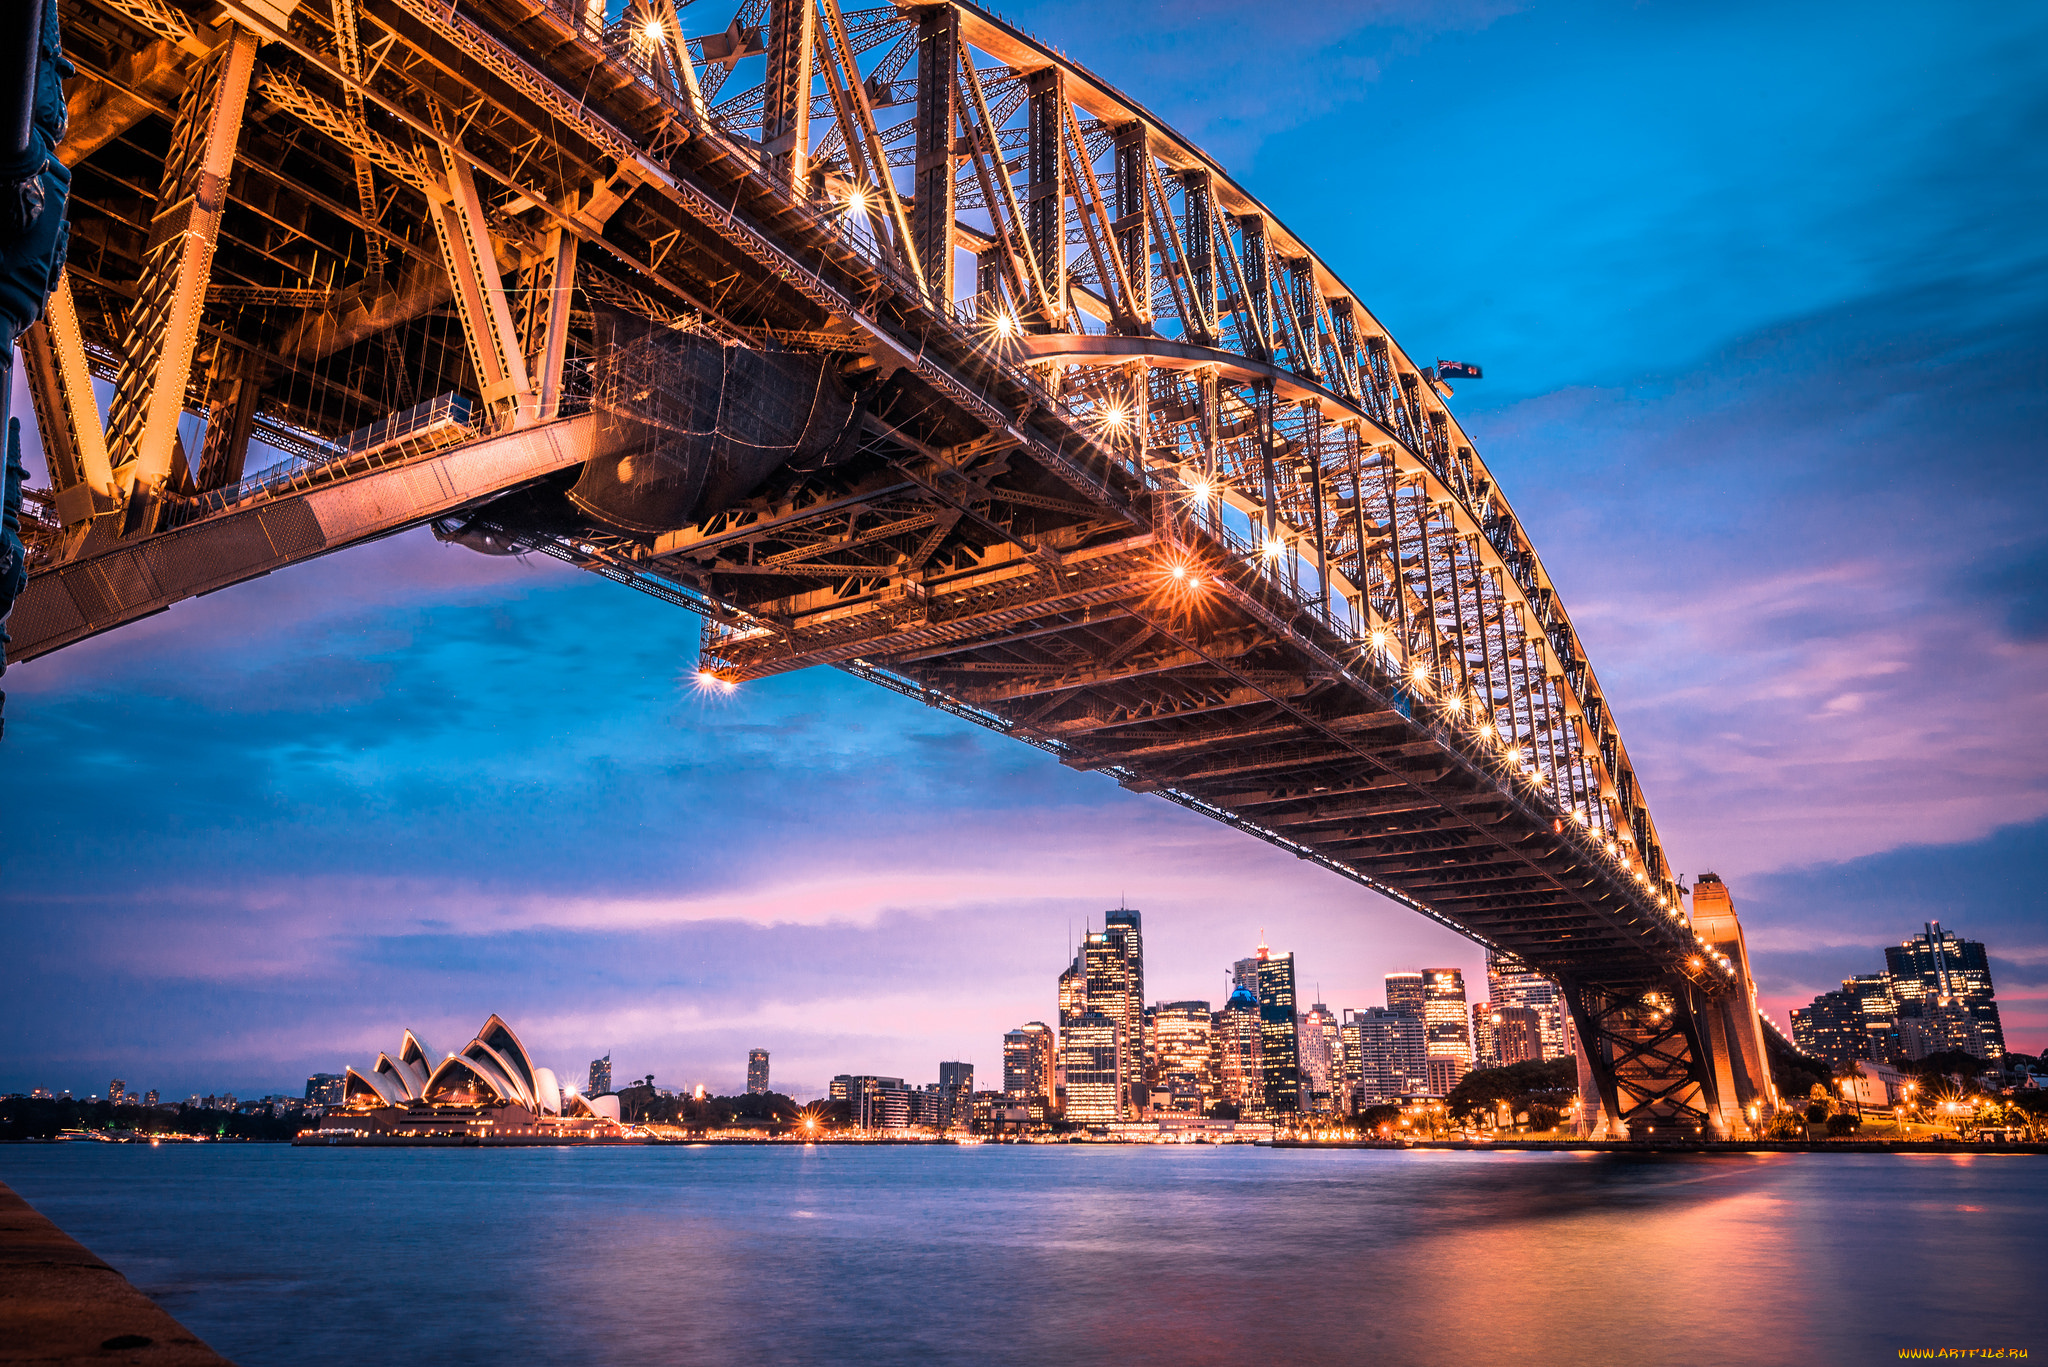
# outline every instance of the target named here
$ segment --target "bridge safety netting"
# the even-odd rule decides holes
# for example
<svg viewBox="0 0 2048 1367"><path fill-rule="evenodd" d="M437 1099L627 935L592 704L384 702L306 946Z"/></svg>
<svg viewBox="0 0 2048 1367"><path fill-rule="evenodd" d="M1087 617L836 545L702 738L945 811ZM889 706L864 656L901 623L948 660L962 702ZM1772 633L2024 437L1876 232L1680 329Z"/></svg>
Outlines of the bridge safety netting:
<svg viewBox="0 0 2048 1367"><path fill-rule="evenodd" d="M597 316L598 340L592 407L598 419L594 450L569 496L583 511L625 532L648 535L688 525L694 514L731 506L784 464L813 467L831 463L847 449L857 423L856 404L830 356L740 346L700 331L667 327L625 312L602 311Z"/></svg>

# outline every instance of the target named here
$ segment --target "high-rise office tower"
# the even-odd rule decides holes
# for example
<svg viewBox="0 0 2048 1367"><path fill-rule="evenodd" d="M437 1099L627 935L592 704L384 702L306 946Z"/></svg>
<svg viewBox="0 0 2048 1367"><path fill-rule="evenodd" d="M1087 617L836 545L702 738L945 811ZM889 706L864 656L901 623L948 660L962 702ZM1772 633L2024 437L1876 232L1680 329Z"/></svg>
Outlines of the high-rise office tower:
<svg viewBox="0 0 2048 1367"><path fill-rule="evenodd" d="M1233 988L1242 987L1249 991L1256 997L1259 990L1259 970L1260 958L1255 955L1234 962L1231 975L1231 984Z"/></svg>
<svg viewBox="0 0 2048 1367"><path fill-rule="evenodd" d="M1410 971L1387 974L1385 979L1386 1007L1388 1011L1420 1017L1425 1016L1426 992L1423 974Z"/></svg>
<svg viewBox="0 0 2048 1367"><path fill-rule="evenodd" d="M1028 1100L1034 1097L1049 1098L1053 1095L1055 1060L1054 1033L1045 1023L1034 1021L1004 1035L1004 1090L1007 1096L1019 1100Z"/></svg>
<svg viewBox="0 0 2048 1367"><path fill-rule="evenodd" d="M1137 1115L1149 1106L1150 1097L1144 1074L1146 1057L1144 1046L1144 967L1141 911L1121 907L1105 914L1104 938L1120 952L1124 964L1121 995L1107 1001L1094 997L1092 976L1090 1009L1110 1014L1122 1026L1123 1038L1120 1055L1124 1073L1120 1079L1122 1102L1126 1116Z"/></svg>
<svg viewBox="0 0 2048 1367"><path fill-rule="evenodd" d="M765 1095L770 1089L770 1055L768 1050L756 1048L749 1051L748 1057L746 1091L751 1095Z"/></svg>
<svg viewBox="0 0 2048 1367"><path fill-rule="evenodd" d="M1902 1056L1897 1007L1892 978L1888 972L1854 976L1843 980L1843 990L1856 999L1866 1036L1865 1058L1878 1061L1892 1061Z"/></svg>
<svg viewBox="0 0 2048 1367"><path fill-rule="evenodd" d="M942 1062L939 1066L939 1124L945 1128L967 1128L972 1116L973 1066L970 1062Z"/></svg>
<svg viewBox="0 0 2048 1367"><path fill-rule="evenodd" d="M1155 1096L1166 1095L1168 1108L1176 1112L1202 1114L1217 1097L1215 1073L1214 1019L1207 1001L1182 1001L1159 1004L1150 1012L1154 1044Z"/></svg>
<svg viewBox="0 0 2048 1367"><path fill-rule="evenodd" d="M1104 932L1086 934L1081 950L1086 982L1088 1013L1105 1015L1119 1030L1118 1053L1119 1067L1123 1070L1118 1076L1118 1102L1121 1112L1128 1114L1135 1077L1142 1068L1141 1007L1131 998L1125 937Z"/></svg>
<svg viewBox="0 0 2048 1367"><path fill-rule="evenodd" d="M1478 1002L1471 1005L1471 1035L1474 1069L1491 1069L1501 1066L1494 1031L1494 1005L1490 1002Z"/></svg>
<svg viewBox="0 0 2048 1367"><path fill-rule="evenodd" d="M1962 1008L1974 1019L1981 1042L1981 1058L1994 1059L2004 1056L2005 1042L1985 947L1981 942L1967 941L1942 928L1939 922L1927 922L1922 933L1884 951L1900 1018L1923 1017L1928 1006L1946 1002Z"/></svg>
<svg viewBox="0 0 2048 1367"><path fill-rule="evenodd" d="M1058 983L1058 1018L1059 1038L1055 1056L1055 1100L1060 1101L1064 1097L1065 1075L1065 1041L1073 1022L1087 1012L1087 984L1085 967L1082 956L1078 952L1072 963L1060 976Z"/></svg>
<svg viewBox="0 0 2048 1367"><path fill-rule="evenodd" d="M326 1105L341 1106L345 1099L345 1075L317 1073L308 1077L304 1098L306 1101Z"/></svg>
<svg viewBox="0 0 2048 1367"><path fill-rule="evenodd" d="M1540 1062L1545 1058L1541 1016L1534 1008L1520 1006L1494 1005L1490 1018L1493 1050L1498 1066L1506 1067L1525 1062Z"/></svg>
<svg viewBox="0 0 2048 1367"><path fill-rule="evenodd" d="M1462 971L1455 968L1425 968L1422 972L1425 990L1423 1015L1429 1060L1430 1092L1436 1095L1446 1095L1472 1066L1472 1046Z"/></svg>
<svg viewBox="0 0 2048 1367"><path fill-rule="evenodd" d="M587 1095L600 1096L612 1092L612 1058L608 1053L601 1058L592 1060L589 1066Z"/></svg>
<svg viewBox="0 0 2048 1367"><path fill-rule="evenodd" d="M1839 990L1819 995L1807 1008L1791 1010L1792 1033L1795 1044L1805 1053L1837 1066L1862 1057L1867 1044L1860 1004L1852 994Z"/></svg>
<svg viewBox="0 0 2048 1367"><path fill-rule="evenodd" d="M1496 1006L1526 1007L1540 1015L1542 1059L1558 1059L1566 1056L1564 1010L1561 994L1556 983L1529 969L1518 960L1489 951L1487 957L1488 998Z"/></svg>
<svg viewBox="0 0 2048 1367"><path fill-rule="evenodd" d="M1425 1027L1422 1015L1376 1007L1346 1012L1342 1027L1345 1037L1347 1067L1355 1057L1357 1080L1353 1109L1392 1102L1398 1098L1426 1091L1428 1078Z"/></svg>
<svg viewBox="0 0 2048 1367"><path fill-rule="evenodd" d="M1325 1004L1318 1002L1300 1016L1299 1051L1303 1090L1309 1111L1326 1113L1343 1107L1340 1094L1343 1059L1343 1046L1339 1019Z"/></svg>
<svg viewBox="0 0 2048 1367"><path fill-rule="evenodd" d="M1259 998L1261 1025L1261 1076L1267 1113L1275 1116L1297 1113L1302 1107L1294 954L1273 955L1263 942L1258 949Z"/></svg>
<svg viewBox="0 0 2048 1367"><path fill-rule="evenodd" d="M1065 1116L1069 1122L1093 1126L1111 1124L1123 1118L1119 1097L1121 1069L1120 1051L1121 1031L1119 1024L1104 1012L1090 1011L1078 1016L1063 1036L1062 1047L1066 1080Z"/></svg>
<svg viewBox="0 0 2048 1367"><path fill-rule="evenodd" d="M1242 1119L1256 1119L1266 1114L1265 1093L1261 1075L1262 1025L1259 999L1251 989L1241 985L1234 987L1221 1011L1215 1016L1214 1035L1217 1063L1218 1099L1238 1105Z"/></svg>

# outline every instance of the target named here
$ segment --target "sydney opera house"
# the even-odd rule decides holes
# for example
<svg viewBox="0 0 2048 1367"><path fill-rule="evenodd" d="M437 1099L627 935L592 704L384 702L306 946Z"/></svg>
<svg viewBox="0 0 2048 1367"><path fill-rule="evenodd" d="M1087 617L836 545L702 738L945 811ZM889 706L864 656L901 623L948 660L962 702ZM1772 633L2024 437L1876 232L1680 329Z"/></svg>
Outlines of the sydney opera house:
<svg viewBox="0 0 2048 1367"><path fill-rule="evenodd" d="M509 1145L635 1142L639 1137L620 1125L617 1096L582 1097L572 1087L562 1087L552 1069L535 1066L513 1030L495 1013L462 1050L436 1058L414 1031L405 1030L398 1055L380 1054L371 1070L346 1069L344 1106L323 1116L317 1129L300 1133L299 1144L464 1144Z"/></svg>

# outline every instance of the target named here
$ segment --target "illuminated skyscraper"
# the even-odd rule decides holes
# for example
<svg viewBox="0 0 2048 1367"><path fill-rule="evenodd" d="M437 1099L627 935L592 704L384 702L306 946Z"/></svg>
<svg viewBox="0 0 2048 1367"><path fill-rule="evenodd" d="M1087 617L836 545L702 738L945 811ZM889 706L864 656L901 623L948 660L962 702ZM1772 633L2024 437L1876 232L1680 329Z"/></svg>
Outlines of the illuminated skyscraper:
<svg viewBox="0 0 2048 1367"><path fill-rule="evenodd" d="M1137 1115L1149 1106L1149 1090L1144 1079L1144 961L1141 911L1121 907L1105 914L1104 938L1120 952L1124 964L1121 993L1106 1000L1095 997L1091 978L1090 1009L1111 1015L1122 1028L1122 1042L1120 1046L1122 1102L1126 1116Z"/></svg>
<svg viewBox="0 0 2048 1367"><path fill-rule="evenodd" d="M1472 1066L1472 1046L1462 971L1455 968L1426 969L1422 973L1425 988L1424 1017L1429 1063L1430 1092L1439 1095L1447 1094Z"/></svg>
<svg viewBox="0 0 2048 1367"><path fill-rule="evenodd" d="M1049 1098L1053 1095L1055 1060L1054 1033L1042 1022L1033 1021L1004 1035L1004 1090L1007 1096L1020 1100L1028 1100L1034 1097Z"/></svg>
<svg viewBox="0 0 2048 1367"><path fill-rule="evenodd" d="M1419 1018L1425 1016L1426 990L1422 974L1418 972L1397 972L1385 976L1386 1010L1397 1013L1414 1015Z"/></svg>
<svg viewBox="0 0 2048 1367"><path fill-rule="evenodd" d="M1318 1002L1302 1015L1298 1032L1302 1090L1307 1100L1307 1109L1317 1112L1327 1112L1341 1108L1340 1090L1343 1061L1343 1045L1338 1018L1325 1004Z"/></svg>
<svg viewBox="0 0 2048 1367"><path fill-rule="evenodd" d="M1065 1116L1069 1122L1092 1126L1112 1124L1123 1118L1119 1098L1121 1067L1119 1048L1121 1033L1118 1023L1102 1012L1090 1011L1078 1016L1064 1034L1062 1045L1066 1078Z"/></svg>
<svg viewBox="0 0 2048 1367"><path fill-rule="evenodd" d="M1132 996L1127 936L1122 930L1086 934L1081 950L1086 982L1088 1013L1105 1015L1119 1030L1118 1053L1119 1063L1118 1092L1119 1106L1125 1115L1133 1110L1134 1093L1142 1082L1142 1002Z"/></svg>
<svg viewBox="0 0 2048 1367"><path fill-rule="evenodd" d="M965 1129L971 1120L973 1087L973 1065L969 1062L941 1062L939 1066L938 1100L939 1113L936 1119L939 1127Z"/></svg>
<svg viewBox="0 0 2048 1367"><path fill-rule="evenodd" d="M344 1103L346 1079L345 1075L315 1073L308 1078L303 1100L317 1104L339 1106Z"/></svg>
<svg viewBox="0 0 2048 1367"><path fill-rule="evenodd" d="M1473 1053L1473 1068L1478 1069L1491 1069L1501 1066L1494 1031L1494 1005L1489 1002L1478 1002L1471 1005L1471 1037Z"/></svg>
<svg viewBox="0 0 2048 1367"><path fill-rule="evenodd" d="M1207 1001L1183 1001L1159 1004L1151 1013L1155 1063L1155 1084L1159 1091L1170 1095L1169 1108L1177 1112L1200 1114L1217 1098L1214 1019Z"/></svg>
<svg viewBox="0 0 2048 1367"><path fill-rule="evenodd" d="M1352 1110L1389 1102L1403 1096L1427 1091L1425 1026L1422 1015L1374 1007L1359 1011L1347 1011L1341 1028L1345 1039L1347 1068L1355 1066L1357 1081Z"/></svg>
<svg viewBox="0 0 2048 1367"><path fill-rule="evenodd" d="M1531 1007L1495 1004L1491 1013L1492 1044L1499 1066L1509 1066L1524 1062L1540 1062L1545 1057L1541 1015Z"/></svg>
<svg viewBox="0 0 2048 1367"><path fill-rule="evenodd" d="M1256 1119L1266 1114L1265 1093L1261 1077L1262 1025L1259 999L1248 987L1236 986L1215 1018L1214 1036L1217 1061L1218 1099L1238 1105L1242 1118Z"/></svg>
<svg viewBox="0 0 2048 1367"><path fill-rule="evenodd" d="M1791 1011L1793 1040L1801 1050L1832 1065L1840 1065L1863 1057L1867 1042L1860 1006L1854 996L1845 991L1834 991L1818 995L1807 1008Z"/></svg>
<svg viewBox="0 0 2048 1367"><path fill-rule="evenodd" d="M1902 1053L1899 1035L1898 1009L1891 975L1887 972L1857 976L1843 980L1843 990L1856 999L1866 1037L1863 1057L1879 1061L1897 1060Z"/></svg>
<svg viewBox="0 0 2048 1367"><path fill-rule="evenodd" d="M764 1095L770 1090L770 1056L768 1050L756 1048L749 1051L747 1071L747 1093L751 1095Z"/></svg>
<svg viewBox="0 0 2048 1367"><path fill-rule="evenodd" d="M1087 1012L1087 979L1082 957L1077 953L1073 962L1060 976L1058 983L1058 1011L1059 1045L1055 1055L1055 1102L1061 1101L1064 1095L1065 1077L1065 1042L1074 1022Z"/></svg>
<svg viewBox="0 0 2048 1367"><path fill-rule="evenodd" d="M1965 940L1942 928L1939 922L1928 922L1923 933L1884 951L1898 1011L1901 1018L1921 1017L1942 999L1969 1012L1976 1024L1982 1058L1994 1059L2004 1056L2005 1043L1984 943Z"/></svg>
<svg viewBox="0 0 2048 1367"><path fill-rule="evenodd" d="M1301 1108L1301 1083L1294 954L1274 956L1263 942L1258 949L1259 998L1261 1026L1260 1070L1267 1114L1276 1116L1297 1113Z"/></svg>
<svg viewBox="0 0 2048 1367"><path fill-rule="evenodd" d="M1529 969L1517 960L1488 951L1487 959L1488 998L1496 1006L1524 1007L1537 1011L1540 1020L1542 1059L1556 1059L1566 1057L1564 1010L1559 988L1556 983Z"/></svg>
<svg viewBox="0 0 2048 1367"><path fill-rule="evenodd" d="M609 1053L601 1058L592 1060L589 1067L587 1094L594 1097L612 1093L612 1061Z"/></svg>
<svg viewBox="0 0 2048 1367"><path fill-rule="evenodd" d="M110 1103L117 1106L123 1104L126 1090L126 1085L124 1080L116 1078L110 1081L108 1099Z"/></svg>

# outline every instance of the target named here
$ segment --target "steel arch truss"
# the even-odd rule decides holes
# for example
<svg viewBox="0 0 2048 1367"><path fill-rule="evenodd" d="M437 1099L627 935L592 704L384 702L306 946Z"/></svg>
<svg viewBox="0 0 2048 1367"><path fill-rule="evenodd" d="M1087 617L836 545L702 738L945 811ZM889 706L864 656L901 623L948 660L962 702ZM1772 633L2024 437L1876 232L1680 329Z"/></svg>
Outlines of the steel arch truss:
<svg viewBox="0 0 2048 1367"><path fill-rule="evenodd" d="M82 63L65 157L74 164L72 266L24 356L39 414L56 435L56 486L30 502L36 573L12 627L30 657L243 577L423 520L479 549L537 548L705 614L703 668L717 687L819 663L846 668L1200 812L1368 885L1560 978L1616 995L1727 991L1735 970L1694 936L1603 692L1527 533L1435 386L1328 264L1196 146L1069 58L971 4L844 9L836 0L701 1L635 0L615 19L593 0L160 0L112 5L61 0L68 42ZM588 440L598 311L619 310L727 344L826 356L855 398L860 425L833 451L653 534L628 533L576 510L562 441ZM1617 1079L1656 1072L1676 1036L1616 1049ZM93 379L118 380L117 422L98 431ZM204 415L204 447L184 452L176 413ZM1667 1088L1642 1105L1694 1105Z"/></svg>

